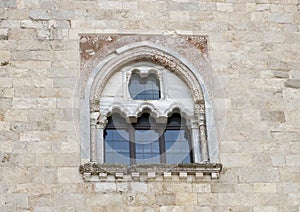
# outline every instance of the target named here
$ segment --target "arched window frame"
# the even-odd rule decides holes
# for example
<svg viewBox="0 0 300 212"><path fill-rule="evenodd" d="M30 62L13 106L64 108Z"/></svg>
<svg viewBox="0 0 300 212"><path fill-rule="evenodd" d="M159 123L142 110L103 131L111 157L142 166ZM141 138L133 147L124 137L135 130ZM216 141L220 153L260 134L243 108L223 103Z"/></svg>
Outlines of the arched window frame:
<svg viewBox="0 0 300 212"><path fill-rule="evenodd" d="M90 141L89 147L90 151L89 162L102 164L103 162L103 139L96 134L103 135L103 130L105 126L107 116L99 112L100 103L99 99L107 81L115 72L117 70L119 71L121 66L138 61L150 61L153 63L163 67L174 73L186 83L188 84L194 100L194 117L191 121L191 128L193 144L193 148L195 153L194 158L194 163L210 164L215 161L218 162L218 152L215 142L208 143L207 134L207 126L211 127L213 118L210 99L201 77L189 62L170 50L155 44L144 41L132 44L115 50L115 55L110 55L98 65L94 72L87 81L87 85L85 95L89 100L90 117L89 121L90 125L90 135L88 136ZM218 176L221 166L218 166L218 171L211 169L212 176ZM132 121L137 118L129 115L128 119ZM207 118L208 116L210 124L207 124ZM209 115L207 116L207 107L209 110ZM96 139L98 136L99 140Z"/></svg>

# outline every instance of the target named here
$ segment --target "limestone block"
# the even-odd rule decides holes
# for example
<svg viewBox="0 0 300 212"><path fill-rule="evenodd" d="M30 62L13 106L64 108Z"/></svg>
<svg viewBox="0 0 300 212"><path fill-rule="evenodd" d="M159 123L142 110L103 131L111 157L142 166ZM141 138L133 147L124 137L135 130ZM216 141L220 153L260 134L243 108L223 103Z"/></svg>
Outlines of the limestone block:
<svg viewBox="0 0 300 212"><path fill-rule="evenodd" d="M294 19L294 18L293 14L287 14L275 13L271 13L270 16L270 21L278 23L293 23Z"/></svg>
<svg viewBox="0 0 300 212"><path fill-rule="evenodd" d="M252 193L253 191L253 186L252 184L242 183L238 183L240 184L236 184L235 187L235 191L238 193Z"/></svg>
<svg viewBox="0 0 300 212"><path fill-rule="evenodd" d="M192 2L188 3L189 4L185 3L178 3L168 4L167 6L167 10L170 11L186 11L186 10L188 11L199 10L199 4Z"/></svg>
<svg viewBox="0 0 300 212"><path fill-rule="evenodd" d="M231 167L242 166L246 166L250 164L253 164L253 159L252 155L243 153L224 153L220 155L222 163L226 166Z"/></svg>
<svg viewBox="0 0 300 212"><path fill-rule="evenodd" d="M51 19L51 14L49 10L35 9L31 9L33 10L30 10L29 14L30 18L32 18L34 20L47 20Z"/></svg>
<svg viewBox="0 0 300 212"><path fill-rule="evenodd" d="M209 194L205 193L199 193L197 194L198 200L198 201L197 205L200 206L210 206L210 207L218 202L218 198L217 194L207 193Z"/></svg>
<svg viewBox="0 0 300 212"><path fill-rule="evenodd" d="M270 167L266 167L263 166L259 167L253 167L241 168L240 171L240 182L250 183L257 182L263 183L261 182L270 183L279 182L282 176L282 173L280 169L276 168ZM280 178L279 176L280 174Z"/></svg>
<svg viewBox="0 0 300 212"><path fill-rule="evenodd" d="M38 141L40 142L31 142L27 144L27 148L29 153L51 153L52 151L52 146L51 142L44 142Z"/></svg>
<svg viewBox="0 0 300 212"><path fill-rule="evenodd" d="M51 18L55 20L69 20L74 18L74 11L72 10L51 10Z"/></svg>
<svg viewBox="0 0 300 212"><path fill-rule="evenodd" d="M122 205L122 201L123 199L121 194L116 194L118 193L113 194L113 196L110 194L104 194L98 193L94 194L92 193L88 195L86 199L86 206L93 206L91 207L100 206L118 206Z"/></svg>
<svg viewBox="0 0 300 212"><path fill-rule="evenodd" d="M287 166L296 166L294 167L300 166L300 155L298 154L294 155L288 155L284 158L286 158L286 162Z"/></svg>
<svg viewBox="0 0 300 212"><path fill-rule="evenodd" d="M70 98L57 98L57 108L63 108L61 109L66 108L73 108L73 101L75 101L74 99Z"/></svg>
<svg viewBox="0 0 300 212"><path fill-rule="evenodd" d="M55 207L34 207L34 212L51 212L56 210Z"/></svg>
<svg viewBox="0 0 300 212"><path fill-rule="evenodd" d="M13 83L12 78L6 77L0 77L0 82L1 88L7 88L12 87L12 81Z"/></svg>
<svg viewBox="0 0 300 212"><path fill-rule="evenodd" d="M54 206L54 204L53 199L51 194L40 194L36 195L30 196L29 201L31 205L34 205L40 207L49 207Z"/></svg>
<svg viewBox="0 0 300 212"><path fill-rule="evenodd" d="M288 78L289 76L289 72L283 71L274 71L273 74L274 77L279 78Z"/></svg>
<svg viewBox="0 0 300 212"><path fill-rule="evenodd" d="M38 70L37 74L38 73L43 74L44 71L45 73L47 69L51 68L51 61L40 61L27 60L23 61L14 61L15 68L17 68L19 70L25 70L23 71L30 70ZM26 41L22 42L25 43L25 42Z"/></svg>
<svg viewBox="0 0 300 212"><path fill-rule="evenodd" d="M78 171L78 167L74 166L76 167L58 167L57 170L57 178L59 183L78 183L82 182L82 179Z"/></svg>
<svg viewBox="0 0 300 212"><path fill-rule="evenodd" d="M285 35L277 32L265 32L264 35L265 39L264 37L265 40L263 40L267 43L283 43L285 40Z"/></svg>
<svg viewBox="0 0 300 212"><path fill-rule="evenodd" d="M130 191L132 192L136 192L147 193L148 191L148 187L146 183L142 182L134 182L130 184Z"/></svg>
<svg viewBox="0 0 300 212"><path fill-rule="evenodd" d="M164 206L160 207L159 211L162 212L170 212L168 211L177 212L184 211L184 207L180 206Z"/></svg>
<svg viewBox="0 0 300 212"><path fill-rule="evenodd" d="M53 79L36 78L32 78L32 85L35 87L40 88L44 88L53 87Z"/></svg>
<svg viewBox="0 0 300 212"><path fill-rule="evenodd" d="M188 206L197 205L198 197L196 193L177 193L176 196L176 205Z"/></svg>
<svg viewBox="0 0 300 212"><path fill-rule="evenodd" d="M193 192L196 193L206 193L211 192L211 185L207 183L208 184L204 183L206 184L193 184Z"/></svg>
<svg viewBox="0 0 300 212"><path fill-rule="evenodd" d="M285 122L286 120L285 115L283 111L261 111L261 119L262 121L273 122Z"/></svg>
<svg viewBox="0 0 300 212"><path fill-rule="evenodd" d="M293 79L300 79L300 70L291 70L289 73L290 78Z"/></svg>
<svg viewBox="0 0 300 212"><path fill-rule="evenodd" d="M155 194L155 196L156 204L160 206L172 205L176 205L176 198L175 194Z"/></svg>
<svg viewBox="0 0 300 212"><path fill-rule="evenodd" d="M190 184L175 183L171 182L171 183L166 184L165 189L165 191L169 192L173 193L172 192L176 193L183 192L192 193L192 185Z"/></svg>
<svg viewBox="0 0 300 212"><path fill-rule="evenodd" d="M286 182L288 183L281 183L277 184L277 189L279 193L289 194L290 193L297 193L300 187L300 185L296 183L290 183Z"/></svg>
<svg viewBox="0 0 300 212"><path fill-rule="evenodd" d="M54 81L54 87L58 88L62 87L67 88L74 88L77 82L77 79L75 78L55 78Z"/></svg>
<svg viewBox="0 0 300 212"><path fill-rule="evenodd" d="M53 53L48 51L27 51L23 50L25 51L12 51L12 58L13 60L28 61L49 61L53 60ZM33 66L32 66L29 68L36 67L36 65L35 65ZM42 65L41 67L43 67Z"/></svg>
<svg viewBox="0 0 300 212"><path fill-rule="evenodd" d="M13 87L28 87L32 86L32 79L29 77L25 77L23 78L13 78Z"/></svg>
<svg viewBox="0 0 300 212"><path fill-rule="evenodd" d="M114 192L118 189L117 188L115 183L105 182L107 183L96 183L95 186L95 192L104 193L109 193Z"/></svg>
<svg viewBox="0 0 300 212"><path fill-rule="evenodd" d="M13 108L18 109L35 109L37 106L37 100L34 98L13 98Z"/></svg>
<svg viewBox="0 0 300 212"><path fill-rule="evenodd" d="M37 101L37 106L39 109L43 109L56 108L56 98L38 98Z"/></svg>
<svg viewBox="0 0 300 212"><path fill-rule="evenodd" d="M213 208L208 206L193 206L194 211L209 212L213 212Z"/></svg>
<svg viewBox="0 0 300 212"><path fill-rule="evenodd" d="M291 193L287 196L289 196L289 205L297 205L297 207L300 203L300 194L298 193Z"/></svg>
<svg viewBox="0 0 300 212"><path fill-rule="evenodd" d="M228 12L232 12L233 10L233 4L229 3L216 3L217 9L217 11Z"/></svg>
<svg viewBox="0 0 300 212"><path fill-rule="evenodd" d="M55 153L50 156L52 156L51 161L52 166L63 167L69 167L67 166L75 167L80 164L80 158L78 157L78 153ZM79 172L78 173L79 175Z"/></svg>
<svg viewBox="0 0 300 212"><path fill-rule="evenodd" d="M0 40L8 40L9 31L8 27L7 29L3 28L2 28L0 30Z"/></svg>
<svg viewBox="0 0 300 212"><path fill-rule="evenodd" d="M39 141L40 139L39 133L36 131L26 131L21 133L20 134L20 141Z"/></svg>
<svg viewBox="0 0 300 212"><path fill-rule="evenodd" d="M214 193L234 193L235 189L235 188L234 184L211 184L211 192Z"/></svg>
<svg viewBox="0 0 300 212"><path fill-rule="evenodd" d="M297 89L300 88L300 80L298 79L287 79L284 84L286 87L295 88Z"/></svg>
<svg viewBox="0 0 300 212"><path fill-rule="evenodd" d="M2 20L2 22L0 24L1 28L15 29L19 29L20 27L20 21L18 20Z"/></svg>
<svg viewBox="0 0 300 212"><path fill-rule="evenodd" d="M215 3L205 2L206 3L202 2L199 2L199 10L202 11L212 11L216 10L217 7Z"/></svg>
<svg viewBox="0 0 300 212"><path fill-rule="evenodd" d="M271 9L270 8L270 4L257 4L256 7L257 12L258 11L263 11Z"/></svg>
<svg viewBox="0 0 300 212"><path fill-rule="evenodd" d="M276 185L275 183L254 183L253 188L254 192L263 193L276 193L277 190Z"/></svg>
<svg viewBox="0 0 300 212"><path fill-rule="evenodd" d="M276 167L277 166L285 166L286 162L285 163L285 159L283 155L274 154L276 155L271 155L272 165Z"/></svg>
<svg viewBox="0 0 300 212"><path fill-rule="evenodd" d="M16 7L16 4L17 0L4 0L6 1L1 1L0 4L0 8L12 8Z"/></svg>
<svg viewBox="0 0 300 212"><path fill-rule="evenodd" d="M13 194L7 194L4 196L4 200L5 206L12 207L27 208L29 207L28 195L26 194L20 194L14 193L16 194L11 193Z"/></svg>
<svg viewBox="0 0 300 212"><path fill-rule="evenodd" d="M176 11L172 12L172 11L168 14L170 14L170 20L174 22L185 22L190 20L190 13L186 11L178 11L174 12Z"/></svg>
<svg viewBox="0 0 300 212"><path fill-rule="evenodd" d="M133 205L150 206L156 205L155 204L155 195L152 193L136 193L135 197L134 195L133 197L131 194L128 196L127 197L128 204Z"/></svg>
<svg viewBox="0 0 300 212"><path fill-rule="evenodd" d="M136 10L137 8L137 2L121 1L110 1L108 2L102 1L99 2L99 7L100 9L109 10Z"/></svg>
<svg viewBox="0 0 300 212"><path fill-rule="evenodd" d="M47 22L45 21L40 21L26 20L22 20L20 24L21 28L30 28L41 29L46 27L47 26Z"/></svg>
<svg viewBox="0 0 300 212"><path fill-rule="evenodd" d="M260 211L269 212L276 212L278 211L278 207L274 206L257 206L253 207L253 212L262 212Z"/></svg>

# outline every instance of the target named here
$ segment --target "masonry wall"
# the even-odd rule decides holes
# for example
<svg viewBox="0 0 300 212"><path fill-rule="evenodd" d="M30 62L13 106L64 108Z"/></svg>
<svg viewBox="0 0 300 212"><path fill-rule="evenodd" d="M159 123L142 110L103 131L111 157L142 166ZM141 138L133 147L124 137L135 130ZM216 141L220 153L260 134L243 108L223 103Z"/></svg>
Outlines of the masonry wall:
<svg viewBox="0 0 300 212"><path fill-rule="evenodd" d="M296 0L212 0L208 1L196 0L173 0L167 1L143 0L135 1L81 0L1 0L0 5L0 204L0 211L158 211L300 211L300 197L300 31L300 2ZM220 160L224 168L219 180L207 180L199 182L130 182L84 183L79 172L80 152L77 115L79 98L76 87L80 72L79 37L81 33L106 34L167 34L208 35L208 54L214 78L215 87L214 100L218 108L216 127L220 128Z"/></svg>

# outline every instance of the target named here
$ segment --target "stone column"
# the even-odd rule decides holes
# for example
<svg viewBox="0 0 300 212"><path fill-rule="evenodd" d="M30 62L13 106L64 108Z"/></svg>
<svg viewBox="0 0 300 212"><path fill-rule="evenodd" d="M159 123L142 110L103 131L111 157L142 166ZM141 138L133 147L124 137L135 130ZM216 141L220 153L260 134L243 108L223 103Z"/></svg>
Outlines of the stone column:
<svg viewBox="0 0 300 212"><path fill-rule="evenodd" d="M197 123L192 123L191 130L192 147L193 149L193 162L196 163L200 163L201 161L201 151L199 139L200 139L199 132L199 128Z"/></svg>
<svg viewBox="0 0 300 212"><path fill-rule="evenodd" d="M104 163L104 155L105 155L104 151L105 147L104 134L104 130L107 123L107 117L105 116L100 115L98 119L97 129L97 137L96 141L97 155L98 163Z"/></svg>
<svg viewBox="0 0 300 212"><path fill-rule="evenodd" d="M97 136L97 130L96 130L99 114L100 116L99 107L99 101L95 100L90 100L90 162L96 162L97 160L97 148L96 144Z"/></svg>
<svg viewBox="0 0 300 212"><path fill-rule="evenodd" d="M195 114L198 120L199 130L200 136L201 154L201 162L208 162L209 160L208 144L207 140L206 125L205 112L205 108L204 103L200 103L195 105Z"/></svg>
<svg viewBox="0 0 300 212"><path fill-rule="evenodd" d="M201 144L201 148L202 162L208 162L209 160L208 145L207 140L206 127L205 120L205 116L204 114L200 115L204 117L204 120L199 123L200 139Z"/></svg>

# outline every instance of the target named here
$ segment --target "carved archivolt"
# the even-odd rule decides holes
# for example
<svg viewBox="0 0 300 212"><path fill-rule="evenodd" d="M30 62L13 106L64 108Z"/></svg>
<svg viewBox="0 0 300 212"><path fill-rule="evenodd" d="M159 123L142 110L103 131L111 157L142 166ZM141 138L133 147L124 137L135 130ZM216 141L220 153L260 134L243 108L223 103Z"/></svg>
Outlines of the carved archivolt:
<svg viewBox="0 0 300 212"><path fill-rule="evenodd" d="M100 99L102 93L107 81L111 78L113 74L120 70L123 67L131 63L142 61L148 61L162 66L174 73L186 83L189 87L192 92L193 99L196 104L200 103L200 104L204 103L203 98L204 100L202 89L200 84L193 72L183 63L180 60L169 54L153 47L143 45L138 47L130 49L120 52L116 52L114 56L101 67L100 68L92 84L90 92L90 98L91 102L93 102Z"/></svg>

